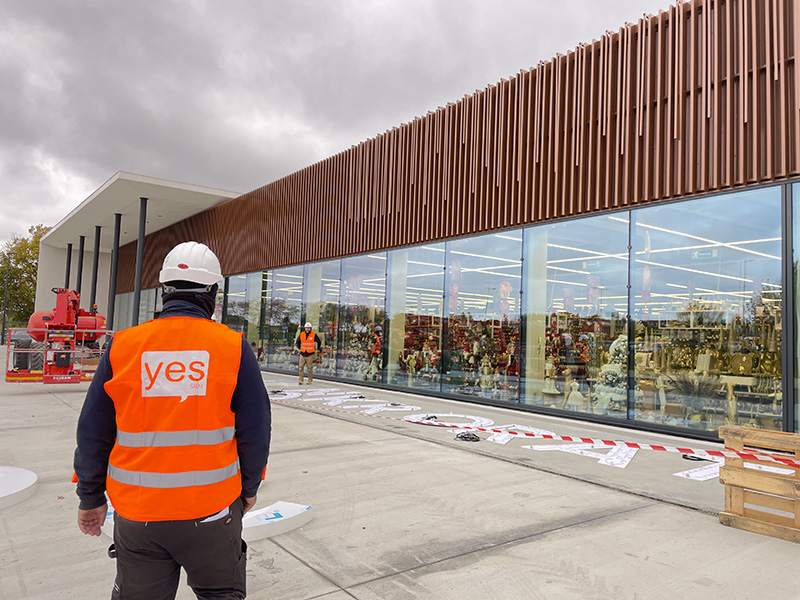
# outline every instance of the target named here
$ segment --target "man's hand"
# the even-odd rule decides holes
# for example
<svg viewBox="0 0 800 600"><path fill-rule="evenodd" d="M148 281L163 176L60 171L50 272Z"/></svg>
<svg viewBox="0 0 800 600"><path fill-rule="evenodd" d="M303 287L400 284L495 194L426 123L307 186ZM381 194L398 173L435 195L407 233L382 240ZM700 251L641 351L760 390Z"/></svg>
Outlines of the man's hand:
<svg viewBox="0 0 800 600"><path fill-rule="evenodd" d="M243 514L247 513L255 504L258 496L254 496L249 498L242 496L243 508Z"/></svg>
<svg viewBox="0 0 800 600"><path fill-rule="evenodd" d="M78 525L81 531L86 535L101 536L101 526L104 522L106 517L108 505L104 503L102 506L88 510L78 510Z"/></svg>

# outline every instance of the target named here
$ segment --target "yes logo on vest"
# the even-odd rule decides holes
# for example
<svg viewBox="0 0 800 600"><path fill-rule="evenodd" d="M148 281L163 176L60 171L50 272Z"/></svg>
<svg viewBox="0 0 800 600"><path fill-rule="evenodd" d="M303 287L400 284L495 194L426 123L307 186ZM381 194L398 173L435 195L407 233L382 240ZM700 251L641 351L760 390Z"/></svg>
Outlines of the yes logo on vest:
<svg viewBox="0 0 800 600"><path fill-rule="evenodd" d="M143 352L141 363L142 397L156 397L179 396L182 403L189 396L206 396L209 360L210 356L207 351L199 350L191 351L167 351Z"/></svg>

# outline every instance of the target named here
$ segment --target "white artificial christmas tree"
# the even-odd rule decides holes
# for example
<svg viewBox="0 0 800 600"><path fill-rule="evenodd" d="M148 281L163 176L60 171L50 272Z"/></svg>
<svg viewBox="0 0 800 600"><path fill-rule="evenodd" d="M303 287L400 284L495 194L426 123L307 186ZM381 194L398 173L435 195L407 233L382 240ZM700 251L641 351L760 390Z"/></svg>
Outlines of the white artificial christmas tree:
<svg viewBox="0 0 800 600"><path fill-rule="evenodd" d="M597 384L593 390L594 407L595 413L605 414L616 405L625 405L627 390L627 338L626 334L621 334L610 346L607 362L601 368Z"/></svg>

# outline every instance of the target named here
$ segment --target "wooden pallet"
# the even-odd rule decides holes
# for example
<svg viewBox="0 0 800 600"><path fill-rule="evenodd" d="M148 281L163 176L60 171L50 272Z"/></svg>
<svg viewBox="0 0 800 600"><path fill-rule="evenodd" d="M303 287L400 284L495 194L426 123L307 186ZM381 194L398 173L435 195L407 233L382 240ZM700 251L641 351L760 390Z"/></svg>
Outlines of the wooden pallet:
<svg viewBox="0 0 800 600"><path fill-rule="evenodd" d="M800 543L800 469L781 464L737 458L726 458L725 464L720 470L720 483L725 484L725 510L719 514L720 522L724 525ZM719 437L724 440L726 447L740 451L750 449L785 452L797 462L800 458L800 435L789 433L726 425L719 428ZM772 472L777 467L784 472Z"/></svg>

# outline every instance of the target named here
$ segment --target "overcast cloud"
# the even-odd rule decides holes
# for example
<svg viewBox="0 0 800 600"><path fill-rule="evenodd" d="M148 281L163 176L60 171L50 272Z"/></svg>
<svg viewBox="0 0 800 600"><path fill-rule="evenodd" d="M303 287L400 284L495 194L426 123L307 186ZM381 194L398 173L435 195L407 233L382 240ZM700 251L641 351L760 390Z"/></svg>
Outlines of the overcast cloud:
<svg viewBox="0 0 800 600"><path fill-rule="evenodd" d="M243 193L275 180L511 75L643 16L669 7L668 0L185 0L0 0L0 244L36 223L55 224L119 170Z"/></svg>

